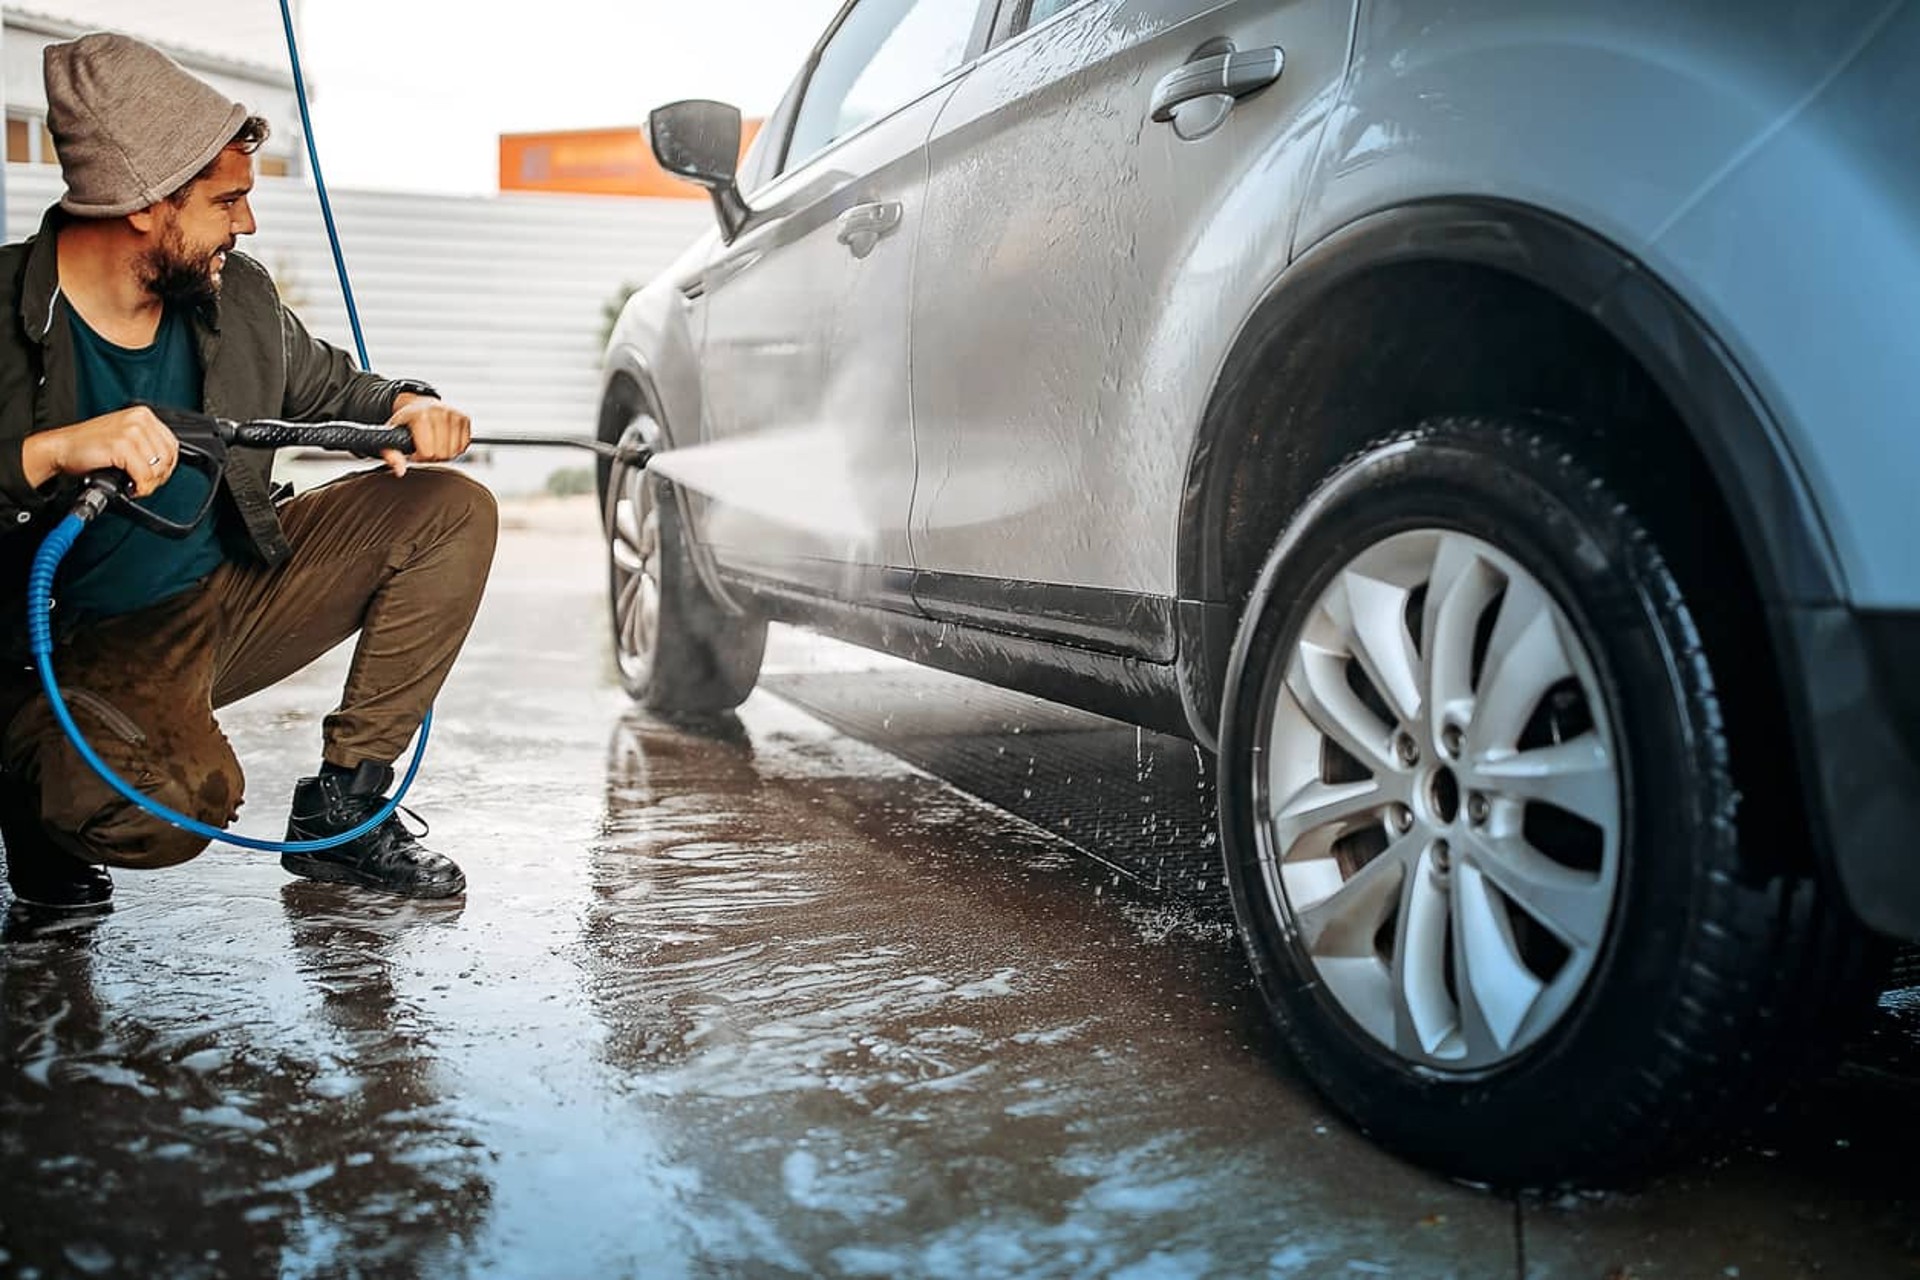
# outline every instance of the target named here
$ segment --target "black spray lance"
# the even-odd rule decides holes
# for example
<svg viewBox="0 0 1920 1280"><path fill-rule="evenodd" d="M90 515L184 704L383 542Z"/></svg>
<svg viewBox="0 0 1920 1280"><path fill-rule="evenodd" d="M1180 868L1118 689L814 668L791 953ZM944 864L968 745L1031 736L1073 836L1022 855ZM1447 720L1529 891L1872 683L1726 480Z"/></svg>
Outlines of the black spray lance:
<svg viewBox="0 0 1920 1280"><path fill-rule="evenodd" d="M373 457L388 449L410 454L414 443L407 428L342 422L294 423L276 420L233 421L180 410L155 408L154 412L179 440L179 461L209 478L208 497L188 521L170 521L134 501L132 479L116 468L89 473L70 513L49 533L36 554L28 581L27 623L31 656L55 717L81 758L118 794L146 812L194 834L251 849L281 853L315 852L352 841L386 821L400 804L420 767L431 724L430 710L423 719L412 760L394 796L365 822L330 838L301 841L273 841L229 833L162 804L128 784L87 743L67 707L52 666L52 589L58 568L89 522L111 507L143 528L167 537L186 537L211 514L229 447L301 447ZM474 437L474 445L584 448L629 467L644 468L651 455L644 446L626 441L616 445L588 438Z"/></svg>

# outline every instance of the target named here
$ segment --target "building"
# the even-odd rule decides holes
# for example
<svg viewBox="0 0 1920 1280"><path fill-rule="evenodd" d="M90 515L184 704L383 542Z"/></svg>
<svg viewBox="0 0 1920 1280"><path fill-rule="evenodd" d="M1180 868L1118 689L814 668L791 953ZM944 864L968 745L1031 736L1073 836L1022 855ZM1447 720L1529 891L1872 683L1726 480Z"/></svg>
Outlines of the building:
<svg viewBox="0 0 1920 1280"><path fill-rule="evenodd" d="M274 132L256 156L256 171L263 176L299 176L305 172L305 149L294 82L277 5L271 7L273 23L237 21L229 6L121 2L117 0L84 0L62 6L60 15L10 7L3 9L4 31L0 33L0 77L4 77L7 163L52 164L57 162L45 123L47 110L42 77L42 49L97 29L121 30L149 41L187 68L270 121ZM271 6L253 6L263 15Z"/></svg>
<svg viewBox="0 0 1920 1280"><path fill-rule="evenodd" d="M501 191L537 191L707 201L705 189L662 170L653 154L644 129L635 126L550 132L505 134L501 136L498 184ZM752 118L742 123L741 153L744 158L764 121Z"/></svg>
<svg viewBox="0 0 1920 1280"><path fill-rule="evenodd" d="M702 192L687 186L691 199L608 198L555 192L508 192L494 196L458 196L335 188L331 200L373 368L428 380L473 415L479 430L502 434L584 435L596 430L601 355L611 310L714 224ZM40 50L48 43L96 29L122 30L149 41L272 121L252 202L261 228L242 247L269 269L284 297L314 333L350 352L355 344L309 167L279 9L264 2L218 8L196 0L41 0L59 15L5 8L0 51L9 139L4 189L6 238L32 235L45 209L59 199L63 185L46 136ZM563 471L577 474L589 456L549 450L518 450L471 457L472 475L503 493L539 490ZM319 465L283 455L281 475L303 487L321 473Z"/></svg>

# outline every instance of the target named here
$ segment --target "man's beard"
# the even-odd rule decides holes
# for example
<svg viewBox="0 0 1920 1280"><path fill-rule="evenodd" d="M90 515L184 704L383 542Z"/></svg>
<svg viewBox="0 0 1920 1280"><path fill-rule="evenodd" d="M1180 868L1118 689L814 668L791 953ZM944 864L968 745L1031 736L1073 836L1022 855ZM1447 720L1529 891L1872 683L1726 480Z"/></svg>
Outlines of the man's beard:
<svg viewBox="0 0 1920 1280"><path fill-rule="evenodd" d="M147 251L143 267L143 282L148 290L165 303L194 308L209 307L218 300L220 286L215 277L213 263L214 253L191 256L177 230L169 229L156 244Z"/></svg>

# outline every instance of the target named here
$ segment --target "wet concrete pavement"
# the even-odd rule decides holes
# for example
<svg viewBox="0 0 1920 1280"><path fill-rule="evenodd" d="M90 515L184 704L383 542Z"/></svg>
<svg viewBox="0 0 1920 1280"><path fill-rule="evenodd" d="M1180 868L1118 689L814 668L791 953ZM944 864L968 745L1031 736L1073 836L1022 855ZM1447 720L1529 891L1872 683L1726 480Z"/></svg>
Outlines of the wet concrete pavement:
<svg viewBox="0 0 1920 1280"><path fill-rule="evenodd" d="M16 1275L710 1276L1920 1276L1920 994L1894 998L1841 1075L1762 1124L1732 1155L1630 1194L1523 1204L1431 1177L1370 1147L1303 1086L1257 1016L1230 932L1179 827L1147 816L1189 809L1205 778L1173 767L1178 744L1082 745L1142 808L1109 823L1176 855L1149 868L1128 863L1143 845L1060 827L1061 804L1024 820L961 793L924 769L838 730L824 679L849 665L886 667L901 719L968 741L966 697L837 648L779 634L766 683L734 720L698 734L635 715L612 680L590 507L516 502L478 630L442 701L414 802L470 876L465 902L417 905L288 880L271 857L221 848L174 872L120 876L119 910L96 927L6 937L0 984L0 1273ZM345 667L339 654L224 717L253 781L241 829L275 836ZM972 733L1040 796L1094 782L1048 776L1045 749L1007 753L1006 705L984 691ZM1083 732L1038 710L1030 731Z"/></svg>

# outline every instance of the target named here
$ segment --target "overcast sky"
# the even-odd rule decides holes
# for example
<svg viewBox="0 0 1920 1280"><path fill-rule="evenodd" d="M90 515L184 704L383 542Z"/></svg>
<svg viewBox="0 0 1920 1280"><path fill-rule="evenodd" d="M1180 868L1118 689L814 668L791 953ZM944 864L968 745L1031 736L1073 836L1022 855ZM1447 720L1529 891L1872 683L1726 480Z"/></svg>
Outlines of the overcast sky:
<svg viewBox="0 0 1920 1280"><path fill-rule="evenodd" d="M467 0L298 0L302 58L324 173L330 185L485 194L496 189L500 132L639 125L652 106L684 97L710 97L732 102L752 117L770 110L841 0L524 0L510 7ZM19 0L19 7L283 68L288 64L278 0Z"/></svg>
<svg viewBox="0 0 1920 1280"><path fill-rule="evenodd" d="M479 193L496 189L500 132L638 125L653 106L687 96L733 101L748 117L769 112L841 0L535 0L512 7L475 4L470 0L305 0L301 10L303 66L313 89L313 125L326 179L335 186ZM278 8L274 0L225 0L228 11L242 3Z"/></svg>

